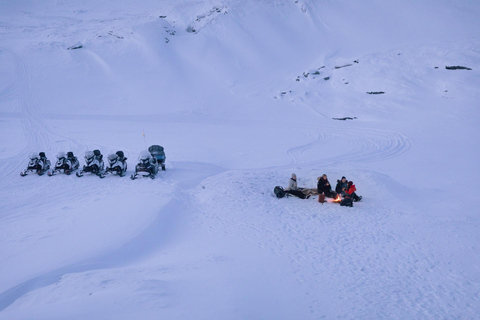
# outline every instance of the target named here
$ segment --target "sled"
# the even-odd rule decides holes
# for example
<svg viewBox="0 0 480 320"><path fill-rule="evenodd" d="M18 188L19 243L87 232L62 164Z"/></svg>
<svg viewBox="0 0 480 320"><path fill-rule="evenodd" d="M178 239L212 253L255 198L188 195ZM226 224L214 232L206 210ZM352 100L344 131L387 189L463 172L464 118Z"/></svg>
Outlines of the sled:
<svg viewBox="0 0 480 320"><path fill-rule="evenodd" d="M158 164L161 166L163 172L164 171L166 170L165 164L166 156L163 147L158 145L153 145L149 147L148 150L152 156L156 159Z"/></svg>

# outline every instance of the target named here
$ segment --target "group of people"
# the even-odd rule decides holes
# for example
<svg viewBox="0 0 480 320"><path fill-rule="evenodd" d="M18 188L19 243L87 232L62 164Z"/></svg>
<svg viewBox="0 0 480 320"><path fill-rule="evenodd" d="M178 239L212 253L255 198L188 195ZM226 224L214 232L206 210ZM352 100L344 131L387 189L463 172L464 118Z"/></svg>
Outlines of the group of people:
<svg viewBox="0 0 480 320"><path fill-rule="evenodd" d="M361 201L362 197L355 194L356 188L352 181L348 181L345 176L338 180L334 191L325 173L320 177L318 177L317 188L315 189L299 188L297 184L297 179L296 174L292 174L287 188L284 189L286 193L296 196L302 199L307 199L314 195L319 194L318 200L323 203L325 201L325 197L336 199L340 199L340 205L353 207L353 202Z"/></svg>

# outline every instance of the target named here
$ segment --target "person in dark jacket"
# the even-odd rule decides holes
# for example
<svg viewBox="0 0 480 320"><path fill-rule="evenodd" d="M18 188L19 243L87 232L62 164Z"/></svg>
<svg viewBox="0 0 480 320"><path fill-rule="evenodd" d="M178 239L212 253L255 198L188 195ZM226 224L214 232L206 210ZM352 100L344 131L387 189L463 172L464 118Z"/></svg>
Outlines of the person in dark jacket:
<svg viewBox="0 0 480 320"><path fill-rule="evenodd" d="M341 179L342 180L337 180L337 184L335 190L337 194L342 194L340 195L344 196L348 181L347 181L346 177L343 176Z"/></svg>
<svg viewBox="0 0 480 320"><path fill-rule="evenodd" d="M332 191L331 186L327 178L327 176L328 175L324 174L318 179L317 188L319 194L323 194L327 197L332 198L336 198L337 196L336 192Z"/></svg>

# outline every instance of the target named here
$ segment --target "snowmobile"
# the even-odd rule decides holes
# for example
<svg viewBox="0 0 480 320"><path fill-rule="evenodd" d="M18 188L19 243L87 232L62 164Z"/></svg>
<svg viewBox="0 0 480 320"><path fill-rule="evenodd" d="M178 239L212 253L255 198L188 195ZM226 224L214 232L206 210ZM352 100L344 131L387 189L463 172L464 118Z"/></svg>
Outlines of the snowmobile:
<svg viewBox="0 0 480 320"><path fill-rule="evenodd" d="M144 177L149 177L153 180L158 171L158 163L156 158L152 156L152 155L149 151L145 150L140 153L139 157L139 161L135 168L135 173L131 175L131 179L134 180L140 175Z"/></svg>
<svg viewBox="0 0 480 320"><path fill-rule="evenodd" d="M59 152L57 155L57 160L54 169L48 172L48 176L52 176L58 173L63 173L69 175L74 171L78 169L79 167L79 162L77 158L73 155L73 152L68 152L66 155L65 152Z"/></svg>
<svg viewBox="0 0 480 320"><path fill-rule="evenodd" d="M51 164L50 162L46 157L46 156L44 152L40 152L38 155L35 153L30 154L29 159L30 159L26 169L19 174L22 176L26 176L28 173L33 172L37 173L38 175L42 175L49 170Z"/></svg>
<svg viewBox="0 0 480 320"><path fill-rule="evenodd" d="M85 154L85 164L80 172L77 172L76 175L78 177L82 177L85 172L94 174L100 177L102 177L102 176L104 169L103 155L101 154L99 150L96 150L92 151L87 151Z"/></svg>
<svg viewBox="0 0 480 320"><path fill-rule="evenodd" d="M166 170L165 165L166 156L163 147L158 145L153 145L149 147L148 150L153 157L156 158L158 164L161 166L163 172L164 171Z"/></svg>
<svg viewBox="0 0 480 320"><path fill-rule="evenodd" d="M126 163L127 158L124 155L123 151L118 151L114 154L110 154L107 158L108 160L108 164L106 168L105 172L102 173L100 177L103 178L108 174L115 174L120 176L121 177L125 176L125 174L127 170L127 161Z"/></svg>

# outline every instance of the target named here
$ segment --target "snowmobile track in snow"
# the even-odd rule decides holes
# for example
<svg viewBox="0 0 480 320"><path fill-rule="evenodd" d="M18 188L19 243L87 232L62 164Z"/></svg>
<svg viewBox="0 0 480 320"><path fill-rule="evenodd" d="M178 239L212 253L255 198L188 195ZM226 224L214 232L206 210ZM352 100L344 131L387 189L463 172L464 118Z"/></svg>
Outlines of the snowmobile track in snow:
<svg viewBox="0 0 480 320"><path fill-rule="evenodd" d="M409 139L400 133L390 131L358 128L352 128L347 132L339 132L335 127L327 128L320 133L316 139L308 143L289 149L286 153L293 160L289 164L281 167L299 166L306 167L317 166L328 167L350 163L373 162L387 160L398 156L409 150L411 146ZM329 145L339 145L347 151L338 155L319 158L310 160L318 155L329 154ZM315 152L306 157L305 153L309 150L314 150Z"/></svg>

